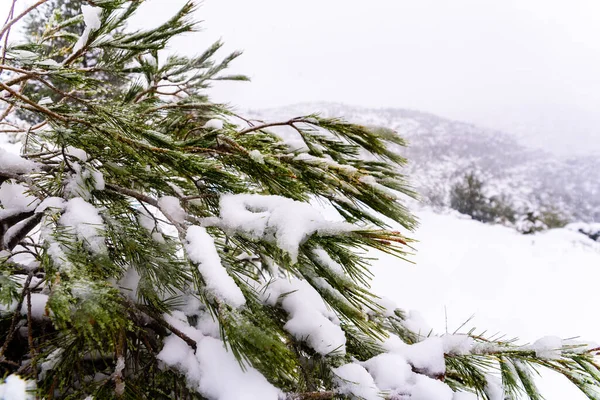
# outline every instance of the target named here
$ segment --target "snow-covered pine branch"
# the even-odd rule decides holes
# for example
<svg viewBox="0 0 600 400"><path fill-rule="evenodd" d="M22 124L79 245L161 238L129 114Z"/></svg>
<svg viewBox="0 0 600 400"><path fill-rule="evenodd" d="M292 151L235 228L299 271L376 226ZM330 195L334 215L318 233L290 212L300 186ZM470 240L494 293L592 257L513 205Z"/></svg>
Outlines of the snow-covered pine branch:
<svg viewBox="0 0 600 400"><path fill-rule="evenodd" d="M215 80L246 80L244 76L223 74L238 52L217 61L218 42L197 57L165 56L162 51L173 37L196 29L191 1L161 26L130 33L125 24L141 4L137 1L48 0L35 2L26 14L11 17L0 31L6 39L14 23L28 15L26 43L6 42L0 66L0 135L20 144L16 152L0 149L0 372L0 398L25 397L28 389L36 390L38 397L69 398L295 399L365 398L458 400L516 398L519 392L539 399L530 373L537 365L562 373L594 399L600 375L595 347L548 337L525 347L473 335L434 335L419 318L370 293L369 248L407 258L411 250L409 232L417 223L402 203L411 192L402 173L403 158L390 149L405 142L390 130L369 128L314 114L281 121L252 121L207 98L206 89ZM388 231L386 219L400 223L404 232Z"/></svg>

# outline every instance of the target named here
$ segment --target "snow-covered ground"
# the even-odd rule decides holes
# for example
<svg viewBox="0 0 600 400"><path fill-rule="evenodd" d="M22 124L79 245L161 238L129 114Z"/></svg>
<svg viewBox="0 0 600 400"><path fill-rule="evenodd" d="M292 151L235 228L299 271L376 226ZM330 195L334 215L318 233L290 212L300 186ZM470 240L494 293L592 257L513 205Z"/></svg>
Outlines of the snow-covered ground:
<svg viewBox="0 0 600 400"><path fill-rule="evenodd" d="M497 225L483 224L456 214L438 214L424 209L416 213L422 226L412 235L419 241L415 246L417 252L411 258L413 265L383 254L374 264L373 292L394 300L401 308L417 310L436 332L453 332L473 315L473 319L465 324L461 332L477 327L477 333L487 329L487 334L503 333L508 338L518 337L523 344L547 335L555 335L565 339L579 336L583 340L600 341L600 321L595 312L597 301L597 287L600 280L600 244L581 234L564 229L549 230L535 235L521 235L512 229ZM567 383L565 378L546 372L540 385L547 400L586 398Z"/></svg>

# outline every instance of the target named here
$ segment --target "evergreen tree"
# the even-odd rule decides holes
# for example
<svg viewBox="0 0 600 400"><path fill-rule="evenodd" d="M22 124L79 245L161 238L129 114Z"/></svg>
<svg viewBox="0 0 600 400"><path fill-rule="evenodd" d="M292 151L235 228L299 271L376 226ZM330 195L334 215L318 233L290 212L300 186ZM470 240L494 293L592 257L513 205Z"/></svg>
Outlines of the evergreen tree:
<svg viewBox="0 0 600 400"><path fill-rule="evenodd" d="M367 248L406 257L410 242L402 233L388 230L384 216L411 230L416 222L399 200L412 194L399 170L405 160L388 149L388 143L403 144L403 140L388 129L370 129L314 114L277 122L250 121L209 100L205 92L213 81L247 79L223 72L239 53L214 61L220 42L196 57L158 56L171 37L196 30L190 2L159 27L129 33L124 26L141 1L97 0L83 6L83 16L49 19L40 35L30 35L26 43L5 49L0 64L0 100L6 104L0 115L1 133L21 135L24 144L20 156L0 149L0 374L7 378L0 390L5 399L24 379L40 398L271 399L387 398L392 399L515 399L521 395L540 400L531 372L542 366L565 375L591 398L598 398L600 371L592 347L548 337L526 347L472 333L437 336L421 328L417 320L370 293ZM310 205L317 201L332 206L343 219L332 223ZM40 101L27 88L40 84L52 91L54 102ZM22 15L14 15L0 30L3 42L11 26L46 1L40 0ZM65 27L85 21L81 37L73 37ZM44 46L53 37L66 38L62 45ZM36 117L25 120L13 117L16 110ZM101 73L126 83L118 84L99 78Z"/></svg>
<svg viewBox="0 0 600 400"><path fill-rule="evenodd" d="M484 184L482 180L478 178L474 172L469 172L464 177L463 182L458 182L451 188L450 197L450 206L459 212L470 216L477 221L486 222L490 222L491 220L489 211L490 207L489 200L484 193Z"/></svg>

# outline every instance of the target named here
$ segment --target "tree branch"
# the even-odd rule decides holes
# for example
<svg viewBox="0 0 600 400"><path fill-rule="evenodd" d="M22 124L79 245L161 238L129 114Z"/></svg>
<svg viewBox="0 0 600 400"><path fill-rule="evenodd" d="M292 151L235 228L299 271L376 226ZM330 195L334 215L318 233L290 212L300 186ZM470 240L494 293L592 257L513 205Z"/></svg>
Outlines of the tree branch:
<svg viewBox="0 0 600 400"><path fill-rule="evenodd" d="M49 0L38 0L38 1L26 9L20 14L16 17L4 24L4 25L0 31L0 40L4 35L11 27L13 25L25 16L34 9L46 2Z"/></svg>
<svg viewBox="0 0 600 400"><path fill-rule="evenodd" d="M8 241L3 238L0 248L5 249L12 250L21 241L39 224L44 214L40 212L35 214L27 220L24 223L16 233L11 236Z"/></svg>
<svg viewBox="0 0 600 400"><path fill-rule="evenodd" d="M26 292L29 288L33 275L29 274L24 284L22 292L11 322L11 325L2 348L0 348L0 361L4 361L4 354L8 347L16 331L16 325L20 315L22 306L24 301Z"/></svg>
<svg viewBox="0 0 600 400"><path fill-rule="evenodd" d="M296 118L287 121L281 122L266 123L259 125L253 126L238 132L238 135L241 135L271 127L280 126L290 126L297 129L294 125L296 123L305 123L315 125L315 122L310 120L300 118Z"/></svg>

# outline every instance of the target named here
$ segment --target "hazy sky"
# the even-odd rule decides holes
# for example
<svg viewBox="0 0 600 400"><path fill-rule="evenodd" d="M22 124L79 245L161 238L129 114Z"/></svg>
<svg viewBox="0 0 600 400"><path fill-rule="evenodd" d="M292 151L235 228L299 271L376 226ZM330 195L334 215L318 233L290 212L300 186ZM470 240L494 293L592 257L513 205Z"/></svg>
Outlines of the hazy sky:
<svg viewBox="0 0 600 400"><path fill-rule="evenodd" d="M243 49L245 54L234 63L234 71L248 74L254 82L221 84L213 90L213 97L243 107L260 108L307 101L335 101L364 106L413 108L516 133L525 141L561 153L600 152L600 0L325 0L204 0L196 16L203 21L204 32L178 41L173 47L190 53L199 53L212 41L221 38L227 43L226 50ZM137 24L148 25L163 21L185 1L179 0L149 0L142 7Z"/></svg>

